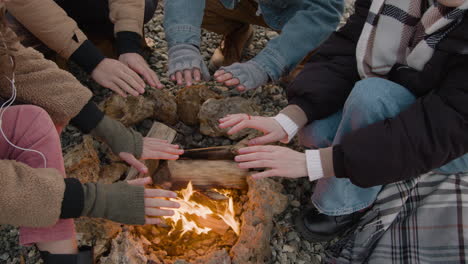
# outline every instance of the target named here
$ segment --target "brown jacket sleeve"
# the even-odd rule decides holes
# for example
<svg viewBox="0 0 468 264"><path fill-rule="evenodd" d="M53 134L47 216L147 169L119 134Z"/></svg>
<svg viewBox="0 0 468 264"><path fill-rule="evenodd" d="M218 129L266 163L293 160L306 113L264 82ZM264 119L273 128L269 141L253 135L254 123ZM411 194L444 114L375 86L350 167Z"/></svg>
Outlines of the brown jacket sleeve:
<svg viewBox="0 0 468 264"><path fill-rule="evenodd" d="M65 187L63 176L55 169L40 169L32 168L22 163L8 160L0 160L0 224L8 224L18 226L36 227L43 226L50 226L56 223L60 216L61 208Z"/></svg>
<svg viewBox="0 0 468 264"><path fill-rule="evenodd" d="M91 91L82 85L76 78L66 71L59 69L57 65L53 62L45 59L41 53L31 48L26 48L18 43L13 47L17 50L13 52L16 64L15 75L17 94L17 100L23 103L27 103L39 106L46 110L51 117L55 124L65 125L71 118L77 115L90 99L92 95ZM11 76L11 67L0 67L0 97L6 99L11 96L11 85L7 79L2 76ZM11 65L8 61L8 57L4 55L0 57L0 61L1 65ZM14 32L8 31L8 37L14 37Z"/></svg>
<svg viewBox="0 0 468 264"><path fill-rule="evenodd" d="M61 56L67 59L88 39L78 27L76 22L66 14L66 12L52 0L14 0L6 3L7 10L24 26L34 35L49 47L55 51ZM144 19L144 0L109 0L110 19L115 25L114 33L125 31L135 32L142 36L143 21Z"/></svg>
<svg viewBox="0 0 468 264"><path fill-rule="evenodd" d="M142 32L144 20L145 0L109 0L110 19L114 24L114 33L116 34L119 32L134 32L142 36Z"/></svg>

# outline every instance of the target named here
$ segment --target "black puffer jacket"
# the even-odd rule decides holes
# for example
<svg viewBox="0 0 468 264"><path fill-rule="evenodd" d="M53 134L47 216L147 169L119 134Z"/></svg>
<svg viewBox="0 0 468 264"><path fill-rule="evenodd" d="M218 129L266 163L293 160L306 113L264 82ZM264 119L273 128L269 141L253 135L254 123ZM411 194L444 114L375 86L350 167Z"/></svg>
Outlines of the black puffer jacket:
<svg viewBox="0 0 468 264"><path fill-rule="evenodd" d="M418 98L415 103L395 117L349 133L342 139L341 144L333 147L333 164L336 177L348 178L355 184L362 187L367 187L395 182L417 176L439 167L463 155L468 152L468 15L463 22L456 28L439 44L433 57L421 72L399 65L395 65L389 75L389 79L400 84L410 90ZM331 36L320 48L317 54L306 65L304 69L288 89L289 104L298 105L306 114L309 122L322 119L336 112L342 108L355 83L360 80L356 62L356 46L367 16L371 0L357 0L355 6L356 11L345 26Z"/></svg>

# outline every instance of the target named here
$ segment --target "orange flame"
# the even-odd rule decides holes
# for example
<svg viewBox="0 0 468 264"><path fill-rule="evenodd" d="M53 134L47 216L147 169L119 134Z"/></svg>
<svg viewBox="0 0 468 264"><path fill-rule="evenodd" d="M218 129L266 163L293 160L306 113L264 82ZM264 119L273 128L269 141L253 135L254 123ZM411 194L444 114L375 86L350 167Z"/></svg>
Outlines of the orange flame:
<svg viewBox="0 0 468 264"><path fill-rule="evenodd" d="M181 206L176 210L173 216L166 216L165 219L169 220L170 225L173 227L169 234L178 229L178 223L181 222L182 230L181 236L190 231L200 234L207 233L212 230L211 228L202 226L190 218L191 214L205 219L209 216L216 216L223 220L227 225L231 227L238 236L240 232L240 223L235 219L235 215L233 198L229 190L216 190L229 198L227 206L223 207L226 208L221 212L215 212L207 206L192 200L192 197L194 193L192 182L189 182L186 188L178 192L182 196L171 200L178 202ZM224 201L218 201L221 203L227 203Z"/></svg>

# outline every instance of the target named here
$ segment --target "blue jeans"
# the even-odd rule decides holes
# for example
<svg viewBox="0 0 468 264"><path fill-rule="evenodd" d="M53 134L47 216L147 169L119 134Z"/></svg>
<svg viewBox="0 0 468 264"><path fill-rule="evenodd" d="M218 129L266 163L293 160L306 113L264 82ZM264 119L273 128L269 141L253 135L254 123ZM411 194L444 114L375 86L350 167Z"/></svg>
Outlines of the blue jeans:
<svg viewBox="0 0 468 264"><path fill-rule="evenodd" d="M321 148L340 143L341 137L347 133L397 115L415 102L416 98L403 86L381 78L369 78L356 83L342 110L324 119L316 121L305 127L299 134L301 143L310 148ZM377 186L369 188L361 188L354 185L347 179L332 177L318 181L312 197L312 201L316 208L322 213L335 216L349 214L365 208L373 204L382 186ZM461 157L450 162L435 171L450 174L468 171L468 153Z"/></svg>

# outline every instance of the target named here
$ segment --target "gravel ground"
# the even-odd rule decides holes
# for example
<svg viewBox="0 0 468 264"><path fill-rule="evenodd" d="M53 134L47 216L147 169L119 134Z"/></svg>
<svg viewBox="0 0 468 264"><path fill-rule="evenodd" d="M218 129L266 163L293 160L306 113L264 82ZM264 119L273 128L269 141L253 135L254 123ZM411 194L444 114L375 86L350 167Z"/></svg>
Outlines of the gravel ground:
<svg viewBox="0 0 468 264"><path fill-rule="evenodd" d="M321 263L327 243L310 243L300 239L299 235L294 230L293 217L306 205L310 203L309 199L313 185L306 179L293 180L277 179L283 184L290 201L290 205L286 211L275 219L274 228L271 241L271 246L273 257L271 263L277 264L300 263ZM163 17L161 8L159 8L155 16L145 28L146 37L153 39L155 43L148 55L148 60L151 66L156 72L167 89L175 92L181 88L175 85L166 77L167 53L167 45L164 32L161 23ZM18 245L18 229L10 226L0 226L0 263L14 264L19 263L43 263L39 258L38 251L33 247L23 247ZM277 85L271 84L241 95L250 99L262 107L263 115L273 116L287 104L284 89ZM197 130L180 123L175 128L184 134L175 139L185 148L232 144L231 140L224 138L212 138L206 137L197 132ZM102 102L110 94L110 90L104 89L100 87L74 65L70 65L70 70L83 84L92 89L95 95L93 100L98 103ZM246 58L252 57L261 50L270 39L276 36L276 32L263 28L257 27L255 36ZM201 52L207 62L221 40L221 36L214 33L203 31ZM67 126L62 135L62 145L65 153L73 146L82 141L82 135L75 127ZM152 124L151 120L145 120L134 128L145 134ZM299 149L297 142L292 142L290 146ZM233 95L237 95L236 91L228 91Z"/></svg>

